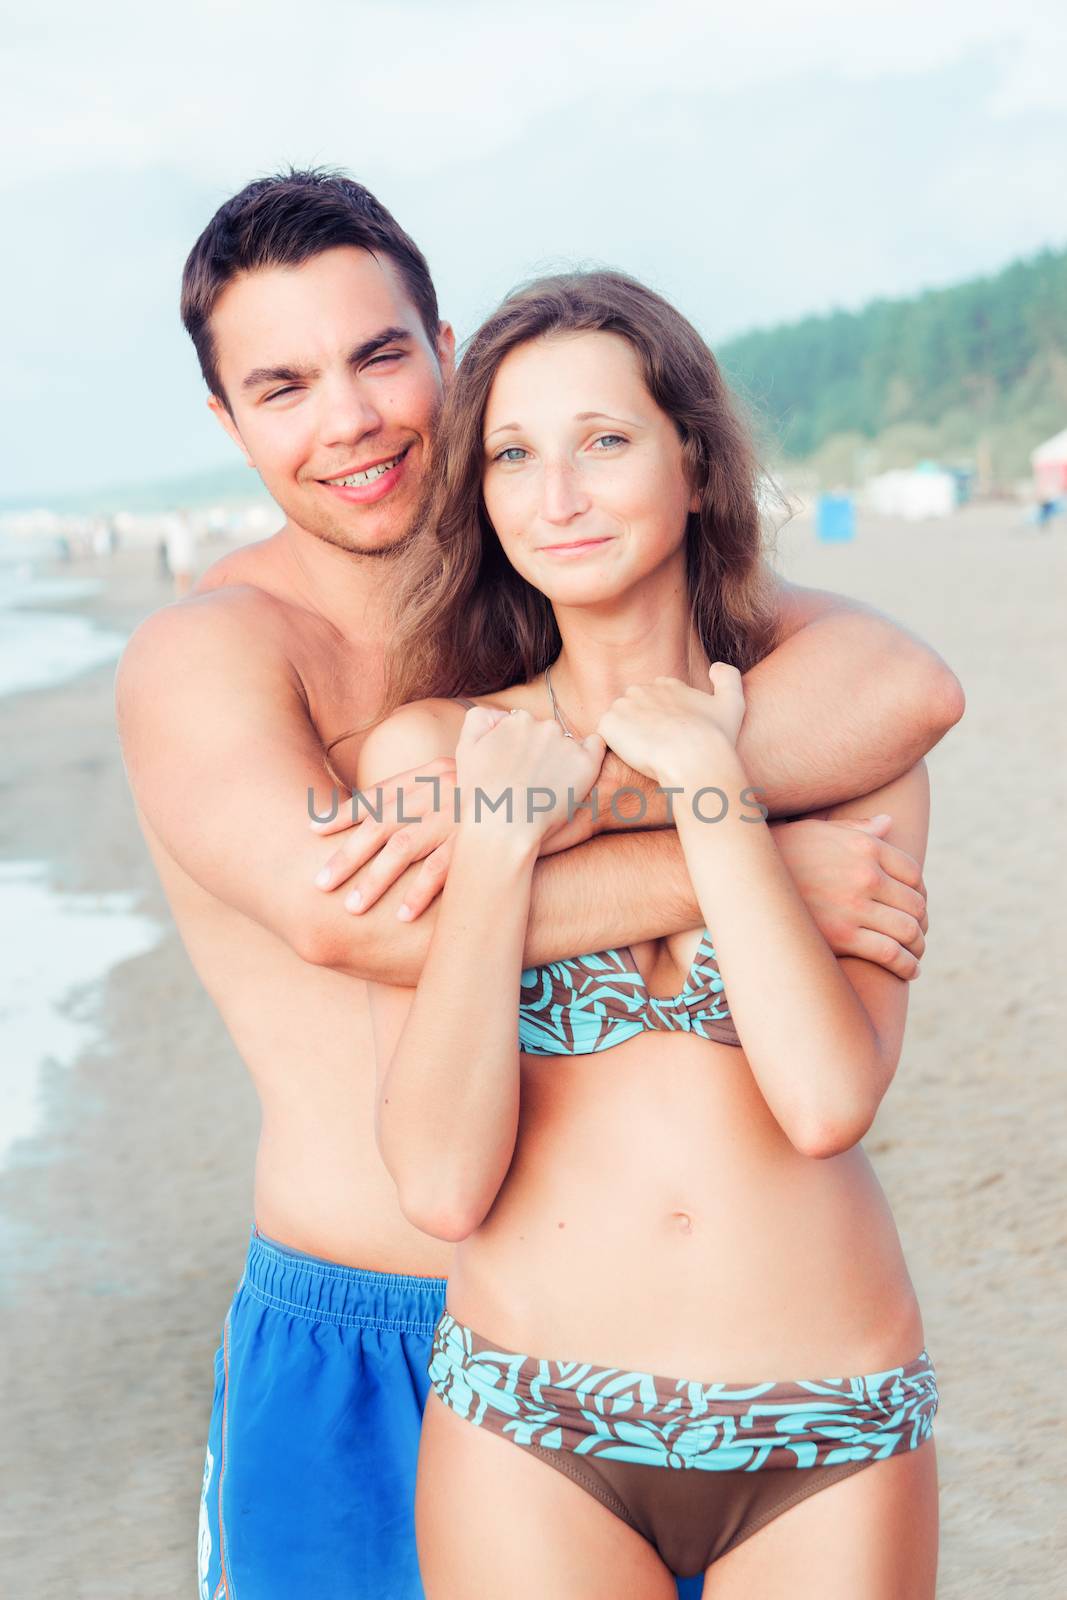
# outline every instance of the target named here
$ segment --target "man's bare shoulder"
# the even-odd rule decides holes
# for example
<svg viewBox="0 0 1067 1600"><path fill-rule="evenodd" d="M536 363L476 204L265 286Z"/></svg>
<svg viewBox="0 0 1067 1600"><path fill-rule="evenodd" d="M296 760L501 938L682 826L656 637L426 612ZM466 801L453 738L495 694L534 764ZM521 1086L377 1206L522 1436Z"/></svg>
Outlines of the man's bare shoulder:
<svg viewBox="0 0 1067 1600"><path fill-rule="evenodd" d="M228 549L205 569L193 586L192 595L197 596L230 588L252 587L278 596L279 587L284 587L283 573L285 561L285 547L281 532L264 539Z"/></svg>
<svg viewBox="0 0 1067 1600"><path fill-rule="evenodd" d="M129 687L141 679L179 671L191 677L209 665L215 670L231 656L240 656L246 673L254 669L288 671L291 663L285 606L274 596L250 584L228 584L215 590L192 594L154 612L136 627L126 644L119 664L118 682Z"/></svg>

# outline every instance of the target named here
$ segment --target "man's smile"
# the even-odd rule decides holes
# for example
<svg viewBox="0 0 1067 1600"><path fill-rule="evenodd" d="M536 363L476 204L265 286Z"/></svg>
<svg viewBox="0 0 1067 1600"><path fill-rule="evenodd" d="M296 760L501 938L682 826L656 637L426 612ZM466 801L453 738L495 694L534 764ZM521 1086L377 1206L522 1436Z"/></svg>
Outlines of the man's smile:
<svg viewBox="0 0 1067 1600"><path fill-rule="evenodd" d="M316 480L334 495L352 503L366 503L380 499L390 492L402 476L406 457L410 449L410 445L392 456Z"/></svg>

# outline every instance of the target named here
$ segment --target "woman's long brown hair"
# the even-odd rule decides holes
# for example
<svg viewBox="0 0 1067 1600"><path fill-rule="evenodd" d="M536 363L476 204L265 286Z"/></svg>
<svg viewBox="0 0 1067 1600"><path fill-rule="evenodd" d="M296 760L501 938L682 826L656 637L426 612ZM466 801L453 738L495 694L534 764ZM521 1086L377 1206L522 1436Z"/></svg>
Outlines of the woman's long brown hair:
<svg viewBox="0 0 1067 1600"><path fill-rule="evenodd" d="M604 270L540 278L512 293L471 339L441 413L428 488L412 539L398 564L395 625L386 661L385 701L378 719L412 699L487 693L530 680L554 661L562 643L550 602L509 564L488 518L482 497L484 412L496 373L508 353L535 338L604 330L624 337L637 353L648 392L678 428L688 480L700 497L699 510L689 515L686 531L686 572L694 622L708 661L725 660L745 672L774 647L775 621L772 588L763 558L759 502L760 471L752 442L710 350L690 323L662 297L626 275Z"/></svg>

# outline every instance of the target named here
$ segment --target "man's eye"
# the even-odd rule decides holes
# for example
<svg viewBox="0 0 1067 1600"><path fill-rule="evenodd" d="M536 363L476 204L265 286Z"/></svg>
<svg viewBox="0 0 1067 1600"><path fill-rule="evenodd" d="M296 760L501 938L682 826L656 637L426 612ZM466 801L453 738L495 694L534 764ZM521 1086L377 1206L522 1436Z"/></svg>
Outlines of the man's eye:
<svg viewBox="0 0 1067 1600"><path fill-rule="evenodd" d="M296 391L298 386L290 385L273 392L264 397L266 401L273 401Z"/></svg>
<svg viewBox="0 0 1067 1600"><path fill-rule="evenodd" d="M381 354L376 356L368 361L367 365L372 366L380 364L384 362L394 362L400 359L404 352L395 351Z"/></svg>

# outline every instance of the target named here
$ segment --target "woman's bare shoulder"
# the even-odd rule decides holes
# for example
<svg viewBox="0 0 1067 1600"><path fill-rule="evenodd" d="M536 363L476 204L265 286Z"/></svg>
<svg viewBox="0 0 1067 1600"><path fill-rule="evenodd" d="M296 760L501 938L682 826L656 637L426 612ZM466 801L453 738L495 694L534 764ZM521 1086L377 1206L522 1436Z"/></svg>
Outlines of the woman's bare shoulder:
<svg viewBox="0 0 1067 1600"><path fill-rule="evenodd" d="M441 697L413 701L397 708L369 731L361 745L357 765L357 780L361 786L442 759L450 759L454 754L467 708L460 701Z"/></svg>

